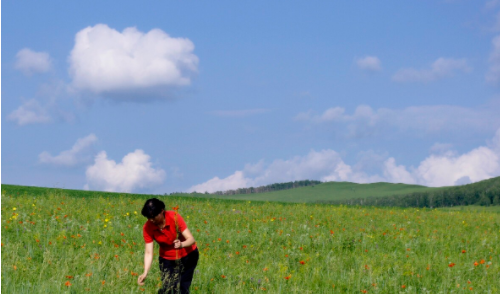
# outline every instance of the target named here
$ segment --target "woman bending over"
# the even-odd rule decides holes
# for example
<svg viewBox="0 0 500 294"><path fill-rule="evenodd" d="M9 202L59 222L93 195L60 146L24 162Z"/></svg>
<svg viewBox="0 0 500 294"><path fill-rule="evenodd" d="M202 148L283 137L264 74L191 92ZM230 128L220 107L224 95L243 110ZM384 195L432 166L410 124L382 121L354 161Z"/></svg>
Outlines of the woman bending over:
<svg viewBox="0 0 500 294"><path fill-rule="evenodd" d="M138 277L138 284L143 285L151 266L153 258L153 244L154 239L160 245L159 258L159 263L162 279L162 287L158 293L178 293L185 294L189 293L189 289L192 281L194 272L199 258L199 253L195 243L195 240L182 217L175 211L165 211L165 203L158 199L154 198L146 201L141 214L148 219L143 228L143 235L145 242L144 273Z"/></svg>

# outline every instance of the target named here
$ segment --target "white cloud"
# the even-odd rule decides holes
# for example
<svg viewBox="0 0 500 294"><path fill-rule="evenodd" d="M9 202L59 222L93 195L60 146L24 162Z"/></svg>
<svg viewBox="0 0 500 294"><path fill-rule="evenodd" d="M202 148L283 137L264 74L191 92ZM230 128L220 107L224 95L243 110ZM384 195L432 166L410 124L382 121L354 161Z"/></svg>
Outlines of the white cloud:
<svg viewBox="0 0 500 294"><path fill-rule="evenodd" d="M46 109L35 99L32 99L27 101L22 105L7 116L7 120L16 122L20 126L24 126L30 124L48 123L52 121L51 117Z"/></svg>
<svg viewBox="0 0 500 294"><path fill-rule="evenodd" d="M280 182L286 182L305 179L327 181L347 181L360 183L381 182L416 184L436 187L443 186L462 185L467 183L480 181L500 175L500 128L487 147L481 146L463 154L458 154L454 152L446 152L442 154L433 154L421 161L417 167L406 167L402 165L397 165L395 158L391 157L382 161L383 156L372 151L362 153L362 162L352 166L345 163L337 152L333 150L311 151L305 156L296 156L287 160L278 159L267 165L262 161L255 164L248 164L242 169L225 178L215 177L203 183L191 187L187 191L208 192L222 191L253 186L254 187ZM368 173L362 170L368 160L370 165L379 162L379 173ZM365 158L372 155L372 160Z"/></svg>
<svg viewBox="0 0 500 294"><path fill-rule="evenodd" d="M35 73L43 73L49 71L51 68L52 62L50 57L48 53L44 52L35 52L28 48L24 48L17 53L16 56L17 59L15 64L15 68L21 71L26 75L29 76Z"/></svg>
<svg viewBox="0 0 500 294"><path fill-rule="evenodd" d="M381 63L378 57L374 56L365 56L367 57L356 59L356 63L359 69L370 72L374 72L382 70Z"/></svg>
<svg viewBox="0 0 500 294"><path fill-rule="evenodd" d="M495 84L499 84L500 80L500 35L498 36L497 36L492 40L493 48L492 52L490 54L489 61L490 67L489 65L489 70L486 75L486 81Z"/></svg>
<svg viewBox="0 0 500 294"><path fill-rule="evenodd" d="M188 39L171 37L160 29L154 29L146 33L140 31L133 27L126 28L121 32L111 28L104 24L98 24L92 27L87 27L76 34L74 47L69 57L72 85L75 89L115 97L112 95L123 95L130 92L144 94L134 99L140 99L146 95L152 95L161 96L166 90L190 84L192 76L197 73L198 57L192 53L195 45Z"/></svg>
<svg viewBox="0 0 500 294"><path fill-rule="evenodd" d="M20 126L24 126L32 124L42 124L57 121L73 122L76 118L75 114L67 109L73 106L67 98L67 88L64 82L55 80L50 83L40 85L35 98L25 101L15 110L7 116L7 120L15 122Z"/></svg>
<svg viewBox="0 0 500 294"><path fill-rule="evenodd" d="M383 173L388 182L398 183L415 184L415 181L412 175L407 171L405 167L401 165L397 166L394 158L389 158L384 162Z"/></svg>
<svg viewBox="0 0 500 294"><path fill-rule="evenodd" d="M396 166L394 158L391 158L386 161L384 168L384 173L389 181L396 182L399 176L401 183L415 183L423 185L436 187L443 186L461 185L479 181L498 176L500 175L500 129L498 129L493 139L487 146L481 146L463 154L459 154L449 151L442 154L433 154L421 161L418 166L407 171L406 167L402 166Z"/></svg>
<svg viewBox="0 0 500 294"><path fill-rule="evenodd" d="M475 182L493 177L499 175L500 167L499 155L492 150L486 147L479 147L469 152L461 155L451 156L453 155L432 155L421 162L419 166L412 173L417 182L429 186L448 186L455 185L457 181L465 177L469 178L471 182Z"/></svg>
<svg viewBox="0 0 500 294"><path fill-rule="evenodd" d="M83 138L78 139L71 149L69 150L62 151L59 155L53 156L46 151L42 152L39 156L39 162L41 163L59 166L64 166L68 167L75 166L81 163L88 161L90 158L90 151L91 146L97 142L97 138L93 133Z"/></svg>
<svg viewBox="0 0 500 294"><path fill-rule="evenodd" d="M108 159L105 151L101 151L95 158L95 163L87 168L86 173L87 184L85 186L86 189L90 189L120 192L131 192L137 189L148 189L158 185L162 184L166 176L165 171L160 168L154 168L150 160L150 156L146 154L143 150L138 149L133 152L127 154L123 158L121 163L117 163L113 160Z"/></svg>
<svg viewBox="0 0 500 294"><path fill-rule="evenodd" d="M228 177L224 178L215 177L201 184L193 186L187 190L190 192L194 191L201 192L210 192L221 191L246 187L255 187L278 182L284 182L309 179L316 179L324 181L349 181L368 182L377 178L371 178L362 173L353 172L352 168L348 165L344 163L339 154L333 150L326 150L318 151L312 150L305 156L296 156L287 160L278 159L267 165L262 161L255 164L247 164L243 170L237 171Z"/></svg>
<svg viewBox="0 0 500 294"><path fill-rule="evenodd" d="M193 191L201 193L210 192L208 193L219 191L223 191L241 188L250 186L248 185L249 179L245 178L243 171L236 171L235 173L225 178L221 179L219 177L215 177L201 184L193 186L187 190L192 193Z"/></svg>
<svg viewBox="0 0 500 294"><path fill-rule="evenodd" d="M406 69L402 69L398 71L393 75L392 79L397 82L429 82L448 77L453 76L457 72L467 72L471 70L467 63L466 59L439 58L432 64L430 69L423 69L419 70L411 68Z"/></svg>
<svg viewBox="0 0 500 294"><path fill-rule="evenodd" d="M334 126L340 131L348 132L345 135L352 137L361 137L377 135L384 132L389 133L394 133L394 130L404 131L417 131L423 133L437 133L445 131L471 130L476 131L493 131L500 127L500 116L498 116L498 105L493 104L476 108L469 108L458 106L445 105L429 106L415 106L399 109L380 108L376 110L366 105L361 105L356 108L353 114L347 114L344 108L340 107L334 107L326 110L321 114L315 115L310 111L298 114L294 119L309 122L315 124L329 124Z"/></svg>
<svg viewBox="0 0 500 294"><path fill-rule="evenodd" d="M221 110L210 112L214 115L222 117L244 117L265 113L271 111L268 109L247 109L245 110Z"/></svg>

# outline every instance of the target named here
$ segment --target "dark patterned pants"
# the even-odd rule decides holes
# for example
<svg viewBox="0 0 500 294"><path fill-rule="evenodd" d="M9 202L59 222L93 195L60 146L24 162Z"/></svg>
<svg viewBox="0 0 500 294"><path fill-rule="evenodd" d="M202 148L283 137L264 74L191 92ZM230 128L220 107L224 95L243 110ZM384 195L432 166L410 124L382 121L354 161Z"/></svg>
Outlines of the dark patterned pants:
<svg viewBox="0 0 500 294"><path fill-rule="evenodd" d="M197 248L186 256L178 260L169 260L159 257L159 264L162 275L162 288L158 292L158 294L189 294L189 290L193 277L194 271L197 265L199 257L199 252Z"/></svg>

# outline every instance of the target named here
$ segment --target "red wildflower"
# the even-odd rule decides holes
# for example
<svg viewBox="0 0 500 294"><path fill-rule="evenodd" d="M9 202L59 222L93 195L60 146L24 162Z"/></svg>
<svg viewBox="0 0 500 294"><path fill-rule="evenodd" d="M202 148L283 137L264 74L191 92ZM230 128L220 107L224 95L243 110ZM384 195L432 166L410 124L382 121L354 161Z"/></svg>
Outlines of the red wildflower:
<svg viewBox="0 0 500 294"><path fill-rule="evenodd" d="M451 263L448 265L450 268L455 266L455 263Z"/></svg>
<svg viewBox="0 0 500 294"><path fill-rule="evenodd" d="M69 282L71 281L66 281L65 284L65 286L69 287L69 286L73 285Z"/></svg>
<svg viewBox="0 0 500 294"><path fill-rule="evenodd" d="M304 265L306 263L304 261L300 261L300 264Z"/></svg>

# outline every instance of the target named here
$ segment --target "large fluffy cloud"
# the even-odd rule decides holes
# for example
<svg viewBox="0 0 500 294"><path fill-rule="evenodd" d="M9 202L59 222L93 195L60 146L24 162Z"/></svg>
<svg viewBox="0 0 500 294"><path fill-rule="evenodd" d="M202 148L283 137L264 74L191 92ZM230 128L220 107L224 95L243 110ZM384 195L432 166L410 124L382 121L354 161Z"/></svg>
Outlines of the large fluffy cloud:
<svg viewBox="0 0 500 294"><path fill-rule="evenodd" d="M470 71L470 67L468 65L466 59L439 58L434 62L432 64L430 69L417 69L409 68L400 70L393 75L393 80L397 82L429 82L451 76L457 72L465 72Z"/></svg>
<svg viewBox="0 0 500 294"><path fill-rule="evenodd" d="M58 166L64 166L68 167L75 166L81 163L87 162L90 158L90 152L91 146L97 142L97 138L93 133L83 138L78 139L70 150L61 151L59 155L53 156L46 151L42 152L39 156L39 162L44 164L48 164Z"/></svg>
<svg viewBox="0 0 500 294"><path fill-rule="evenodd" d="M339 130L346 131L348 136L355 137L371 136L389 130L392 132L395 130L404 131L416 131L424 133L437 133L445 131L470 130L493 131L500 127L500 116L498 116L499 106L494 104L476 108L469 108L457 106L444 105L428 106L416 106L399 109L380 108L376 110L367 105L359 105L352 114L346 113L345 109L341 107L335 107L327 109L321 114L314 115L312 111L300 113L295 117L296 120L309 122L315 124L329 124L335 126L339 126Z"/></svg>
<svg viewBox="0 0 500 294"><path fill-rule="evenodd" d="M116 163L114 160L108 159L105 151L101 151L95 158L94 164L88 167L86 171L86 175L87 183L84 188L89 189L120 192L131 192L137 189L148 189L158 185L162 184L166 176L165 171L159 168L154 168L150 160L150 156L146 154L143 150L138 149L133 152L127 154L123 158L121 163Z"/></svg>
<svg viewBox="0 0 500 294"><path fill-rule="evenodd" d="M15 68L21 71L26 75L31 75L35 73L43 73L49 71L51 68L52 61L48 53L44 52L36 52L28 48L21 49L16 55L16 59Z"/></svg>
<svg viewBox="0 0 500 294"><path fill-rule="evenodd" d="M189 85L192 77L197 71L198 57L192 53L194 49L193 43L188 39L171 37L160 29L154 29L146 33L140 31L133 27L127 28L120 32L103 24L99 24L92 27L87 27L76 34L74 47L71 52L69 59L72 84L77 90L87 91L98 94L108 94L114 98L113 94L123 94L129 92L158 95L173 87Z"/></svg>
<svg viewBox="0 0 500 294"><path fill-rule="evenodd" d="M421 161L417 167L407 167L397 164L394 158L390 157L382 161L377 154L366 152L365 156L371 154L376 157L372 162L380 162L379 172L370 174L358 169L364 164L349 165L344 162L338 153L333 150L312 151L304 156L296 156L287 160L278 159L267 165L262 161L256 164L247 164L244 169L240 170L225 178L215 177L203 183L191 187L187 191L212 192L248 187L254 187L273 183L309 179L325 181L348 181L360 183L377 182L385 181L395 183L417 184L436 187L458 185L483 180L500 175L500 129L498 129L493 139L487 146L481 146L463 154L459 154L450 151L433 154Z"/></svg>

